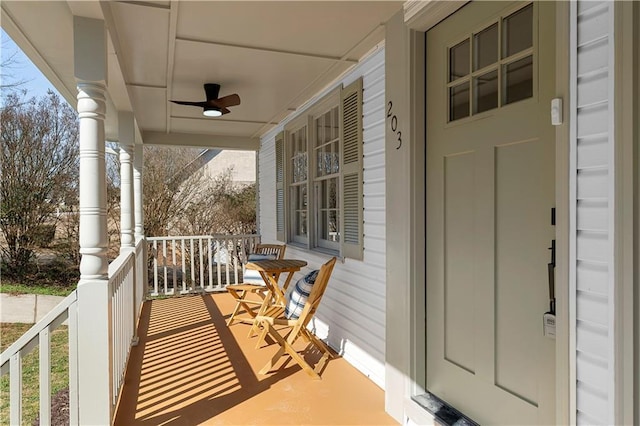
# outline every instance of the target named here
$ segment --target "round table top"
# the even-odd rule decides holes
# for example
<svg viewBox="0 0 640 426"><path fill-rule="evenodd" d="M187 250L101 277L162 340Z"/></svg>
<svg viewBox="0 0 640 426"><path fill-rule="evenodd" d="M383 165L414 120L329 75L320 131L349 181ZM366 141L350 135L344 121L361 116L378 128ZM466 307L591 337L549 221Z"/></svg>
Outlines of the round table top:
<svg viewBox="0 0 640 426"><path fill-rule="evenodd" d="M251 261L246 264L246 268L252 270L273 272L294 270L298 270L307 265L307 262L303 260L291 259L278 259L276 260L261 260Z"/></svg>

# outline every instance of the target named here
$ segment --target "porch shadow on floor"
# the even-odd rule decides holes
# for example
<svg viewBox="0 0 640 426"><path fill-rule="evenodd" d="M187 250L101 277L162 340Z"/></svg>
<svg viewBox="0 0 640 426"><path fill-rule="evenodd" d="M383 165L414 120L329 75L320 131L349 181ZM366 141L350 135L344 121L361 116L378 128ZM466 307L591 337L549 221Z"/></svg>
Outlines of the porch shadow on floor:
<svg viewBox="0 0 640 426"><path fill-rule="evenodd" d="M133 348L115 421L115 425L176 425L221 424L229 425L314 424L334 425L341 424L398 424L384 410L384 395L381 389L339 357L328 362L320 381L313 380L296 364L290 361L283 369L281 361L272 372L264 376L257 373L277 350L276 344L255 350L256 338L247 338L249 325L237 324L227 328L225 321L233 307L232 297L225 293L149 301L145 303L140 321L140 344ZM317 354L311 352L309 361L315 364Z"/></svg>

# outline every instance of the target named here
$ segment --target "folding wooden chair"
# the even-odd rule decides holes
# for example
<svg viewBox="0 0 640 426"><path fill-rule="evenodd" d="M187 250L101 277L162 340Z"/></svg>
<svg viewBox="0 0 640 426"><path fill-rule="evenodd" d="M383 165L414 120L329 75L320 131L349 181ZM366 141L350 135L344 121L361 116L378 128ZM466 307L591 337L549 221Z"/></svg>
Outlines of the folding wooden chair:
<svg viewBox="0 0 640 426"><path fill-rule="evenodd" d="M254 278L255 282L244 282L240 284L227 285L226 289L236 301L235 307L227 322L227 326L230 326L234 320L253 324L256 314L253 308L261 306L265 296L266 286L261 283L262 279L258 274ZM286 248L286 245L272 244L257 244L255 248L255 254L264 255L274 255L276 259L283 259ZM241 307L248 313L249 318L235 317L239 312ZM258 298L251 299L247 297L251 294L256 294Z"/></svg>
<svg viewBox="0 0 640 426"><path fill-rule="evenodd" d="M262 328L262 333L259 341L263 341L267 334L281 346L279 350L265 366L260 370L260 374L266 374L285 353L292 359L297 362L308 375L315 379L321 379L319 374L332 354L325 344L306 328L313 317L319 305L328 283L336 261L335 256L322 266L312 287L308 297L298 318L292 318L288 319L285 315L285 308L280 306L271 306L264 315L257 315L256 320ZM314 369L304 360L303 356L294 349L293 344L301 337L308 342L307 349L314 345L323 355Z"/></svg>

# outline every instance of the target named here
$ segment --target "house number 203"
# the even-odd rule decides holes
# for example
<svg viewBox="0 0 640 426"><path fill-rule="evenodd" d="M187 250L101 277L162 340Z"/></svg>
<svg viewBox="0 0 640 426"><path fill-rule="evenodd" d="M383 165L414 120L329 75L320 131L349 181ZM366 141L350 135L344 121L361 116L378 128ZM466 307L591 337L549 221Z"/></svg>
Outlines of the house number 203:
<svg viewBox="0 0 640 426"><path fill-rule="evenodd" d="M386 117L389 122L390 127L392 131L396 134L397 138L398 145L396 147L397 151L401 148L402 144L402 132L398 130L398 119L396 115L392 111L392 101L388 101L387 108L388 106Z"/></svg>

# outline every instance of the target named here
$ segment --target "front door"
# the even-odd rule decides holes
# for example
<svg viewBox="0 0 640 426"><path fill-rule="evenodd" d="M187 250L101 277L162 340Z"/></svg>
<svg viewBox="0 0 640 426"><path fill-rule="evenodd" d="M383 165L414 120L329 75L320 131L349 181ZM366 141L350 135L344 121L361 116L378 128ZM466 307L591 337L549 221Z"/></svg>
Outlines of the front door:
<svg viewBox="0 0 640 426"><path fill-rule="evenodd" d="M427 116L427 389L480 424L555 424L555 341L543 335L543 315L549 308L548 264L551 256L549 248L555 232L551 220L551 210L554 205L554 171L555 133L550 121L550 102L555 90L555 6L553 2L515 3L478 1L470 3L427 32Z"/></svg>

